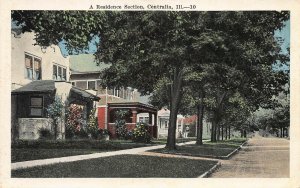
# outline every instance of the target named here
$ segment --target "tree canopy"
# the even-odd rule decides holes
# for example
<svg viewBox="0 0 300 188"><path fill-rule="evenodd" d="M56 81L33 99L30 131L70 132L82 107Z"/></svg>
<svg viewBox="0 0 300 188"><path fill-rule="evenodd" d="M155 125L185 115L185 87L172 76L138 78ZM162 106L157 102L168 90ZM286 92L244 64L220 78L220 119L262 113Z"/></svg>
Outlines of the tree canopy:
<svg viewBox="0 0 300 188"><path fill-rule="evenodd" d="M12 17L18 25L23 25L23 32L32 31L36 33L36 43L44 47L65 40L69 51L78 51L85 48L94 35L101 39L95 56L98 61L113 64L110 68L105 71L102 78L104 85L129 86L136 88L143 94L156 94L169 106L170 110L170 123L168 134L167 148L175 149L176 116L188 87L196 91L195 86L206 93L210 92L210 96L205 98L207 104L210 100L211 110L222 112L221 107L227 94L233 94L237 91L257 108L268 103L270 97L280 90L279 85L286 83L286 74L279 70L271 69L275 62L287 63L289 56L281 53L279 40L274 37L274 32L284 26L284 21L289 20L289 12L267 11L234 11L198 12L140 11L118 12L58 11L13 11Z"/></svg>

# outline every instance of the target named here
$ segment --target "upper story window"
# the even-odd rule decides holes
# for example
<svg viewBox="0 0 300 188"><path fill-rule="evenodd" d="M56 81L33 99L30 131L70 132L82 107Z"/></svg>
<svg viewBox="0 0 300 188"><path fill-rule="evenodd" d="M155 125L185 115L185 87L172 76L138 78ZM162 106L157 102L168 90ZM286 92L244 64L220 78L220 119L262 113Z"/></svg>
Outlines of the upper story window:
<svg viewBox="0 0 300 188"><path fill-rule="evenodd" d="M96 88L96 81L88 81L88 88L86 89L91 90L95 90Z"/></svg>
<svg viewBox="0 0 300 188"><path fill-rule="evenodd" d="M68 80L67 79L66 74L66 68L62 66L54 64L53 67L53 80L64 81Z"/></svg>
<svg viewBox="0 0 300 188"><path fill-rule="evenodd" d="M42 64L41 58L31 55L27 53L25 53L25 67L26 71L25 75L26 73L25 77L31 80L41 80L42 78L42 69L41 62Z"/></svg>

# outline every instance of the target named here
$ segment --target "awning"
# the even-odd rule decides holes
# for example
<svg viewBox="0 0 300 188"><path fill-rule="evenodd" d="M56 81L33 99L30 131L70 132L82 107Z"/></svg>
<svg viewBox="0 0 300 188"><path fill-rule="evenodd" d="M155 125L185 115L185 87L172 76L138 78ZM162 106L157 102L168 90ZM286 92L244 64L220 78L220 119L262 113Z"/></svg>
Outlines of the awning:
<svg viewBox="0 0 300 188"><path fill-rule="evenodd" d="M14 90L10 93L14 95L20 94L35 93L55 93L56 90L55 85L53 80L41 80L39 81L33 81L22 87Z"/></svg>
<svg viewBox="0 0 300 188"><path fill-rule="evenodd" d="M78 98L80 98L84 100L88 99L94 101L99 101L100 99L101 98L88 92L80 89L76 87L72 87L70 91L70 95L73 97Z"/></svg>

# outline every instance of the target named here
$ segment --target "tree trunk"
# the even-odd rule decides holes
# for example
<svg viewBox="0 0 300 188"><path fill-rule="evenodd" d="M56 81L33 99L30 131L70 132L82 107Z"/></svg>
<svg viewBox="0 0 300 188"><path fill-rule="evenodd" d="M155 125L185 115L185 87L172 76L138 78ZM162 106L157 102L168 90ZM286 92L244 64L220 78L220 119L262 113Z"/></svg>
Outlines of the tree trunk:
<svg viewBox="0 0 300 188"><path fill-rule="evenodd" d="M229 139L228 138L228 125L226 123L225 128L225 140Z"/></svg>
<svg viewBox="0 0 300 188"><path fill-rule="evenodd" d="M213 118L212 121L212 125L211 138L211 142L216 142L217 140L217 122L215 118Z"/></svg>
<svg viewBox="0 0 300 188"><path fill-rule="evenodd" d="M203 123L204 107L203 101L204 99L204 93L202 92L200 92L200 102L198 106L197 107L197 134L196 145L201 145L203 144L202 140L203 128Z"/></svg>
<svg viewBox="0 0 300 188"><path fill-rule="evenodd" d="M165 148L169 150L175 150L176 148L176 128L177 116L181 99L182 91L181 93L182 85L182 71L179 71L177 68L174 72L173 84L172 85L170 89L170 114L168 132L167 143Z"/></svg>
<svg viewBox="0 0 300 188"><path fill-rule="evenodd" d="M54 132L54 138L56 141L57 137L57 123L58 123L56 118L53 118Z"/></svg>
<svg viewBox="0 0 300 188"><path fill-rule="evenodd" d="M224 140L224 124L222 124L222 140Z"/></svg>
<svg viewBox="0 0 300 188"><path fill-rule="evenodd" d="M221 140L220 139L220 126L221 125L217 124L217 141Z"/></svg>
<svg viewBox="0 0 300 188"><path fill-rule="evenodd" d="M229 133L228 131L229 134L228 135L229 137L227 138L231 139L231 135L230 128L231 128L229 124L228 129Z"/></svg>

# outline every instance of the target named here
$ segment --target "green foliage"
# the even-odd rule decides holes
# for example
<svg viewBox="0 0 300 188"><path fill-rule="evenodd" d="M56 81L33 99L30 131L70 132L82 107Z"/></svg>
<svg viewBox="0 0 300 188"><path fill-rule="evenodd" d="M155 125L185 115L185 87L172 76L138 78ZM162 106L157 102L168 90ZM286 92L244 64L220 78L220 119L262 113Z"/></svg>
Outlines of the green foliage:
<svg viewBox="0 0 300 188"><path fill-rule="evenodd" d="M64 105L60 97L59 96L55 96L54 102L47 107L46 109L48 116L49 117L53 119L57 119L61 117L62 117L62 116L64 112Z"/></svg>
<svg viewBox="0 0 300 188"><path fill-rule="evenodd" d="M59 118L62 118L64 114L64 105L60 97L56 95L53 103L50 104L46 109L48 116L49 117L53 119L54 131L54 139L58 138L57 137L57 130L58 122Z"/></svg>
<svg viewBox="0 0 300 188"><path fill-rule="evenodd" d="M39 139L52 139L53 137L53 136L50 130L45 128L41 128L38 130L39 134Z"/></svg>
<svg viewBox="0 0 300 188"><path fill-rule="evenodd" d="M90 134L93 139L97 139L100 133L98 125L97 117L95 116L96 108L93 108L90 113L89 116L88 122L87 125L87 130L88 134Z"/></svg>
<svg viewBox="0 0 300 188"><path fill-rule="evenodd" d="M116 133L117 137L121 139L125 139L127 135L127 131L128 133L126 126L126 121L125 119L129 112L128 110L116 110L115 113L116 120L115 121L116 129Z"/></svg>
<svg viewBox="0 0 300 188"><path fill-rule="evenodd" d="M153 103L158 106L169 106L171 112L170 120L173 122L182 104L195 105L199 102L197 95L200 90L207 94L204 102L217 124L225 117L226 103L230 103L237 112L241 106L243 113L243 118L237 118L242 120L249 110L243 107L243 104L237 104L234 100L228 101L232 94L239 93L251 110L261 107L272 107L271 97L282 90L281 86L287 82L289 76L286 72L278 70L274 71L273 66L275 62L284 65L289 61L289 54L282 54L279 39L274 37L274 32L284 26L284 21L289 20L289 12L285 11L215 11L211 12L199 11L186 12L166 11L130 11L126 12L118 11L109 12L65 11L58 12L48 11L12 11L12 18L19 24L23 24L23 31L36 31L37 44L48 46L66 40L68 51L78 51L85 48L92 37L97 36L102 39L95 56L98 62L109 62L113 65L103 73L104 85L110 85L136 88L143 94L153 93ZM168 138L175 148L175 124L171 123ZM191 113L184 106L181 111L185 113ZM120 135L124 136L125 130L120 130Z"/></svg>
<svg viewBox="0 0 300 188"><path fill-rule="evenodd" d="M147 129L148 125L144 123L140 122L138 123L137 123L136 127L133 131L132 134L132 138L134 142L150 143L151 139L151 137Z"/></svg>

